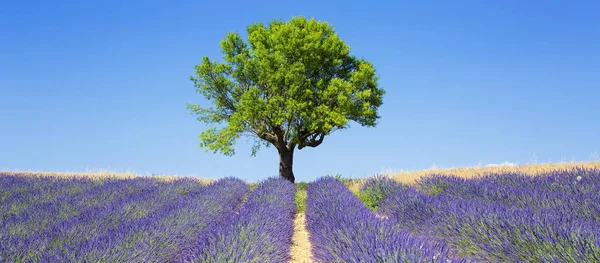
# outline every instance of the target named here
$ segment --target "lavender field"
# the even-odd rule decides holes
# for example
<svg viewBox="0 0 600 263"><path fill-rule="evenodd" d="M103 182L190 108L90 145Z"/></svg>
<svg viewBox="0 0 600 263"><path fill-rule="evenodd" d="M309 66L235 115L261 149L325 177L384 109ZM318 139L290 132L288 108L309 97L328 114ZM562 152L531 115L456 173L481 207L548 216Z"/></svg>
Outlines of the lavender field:
<svg viewBox="0 0 600 263"><path fill-rule="evenodd" d="M297 187L283 179L270 178L253 185L236 178L224 178L207 183L188 178L172 178L168 180L150 177L120 178L100 178L44 176L13 173L0 174L0 262L293 262L291 246L296 246L293 236L298 229L293 220L298 213L305 213L309 241L303 249L311 251L313 262L600 262L600 168L579 168L546 172L536 175L514 172L492 173L467 179L451 175L427 175L407 185L384 175L362 180L357 190L348 187L350 180L330 177L319 178L307 185L305 212L299 209Z"/></svg>
<svg viewBox="0 0 600 263"><path fill-rule="evenodd" d="M224 178L206 185L192 179L180 179L165 181L151 178L111 179L69 178L11 175L0 175L0 262L265 262L264 258L271 258L275 262L287 262L292 232L292 218L295 212L293 198L295 189L292 184L282 179L270 179L259 183L252 192L244 181L233 178Z"/></svg>
<svg viewBox="0 0 600 263"><path fill-rule="evenodd" d="M307 226L310 231L314 257L317 262L600 262L600 169L572 169L533 176L517 173L491 174L475 179L466 179L455 176L427 176L410 186L401 184L386 177L370 178L355 196L341 182L332 178L322 178L311 185L307 192Z"/></svg>

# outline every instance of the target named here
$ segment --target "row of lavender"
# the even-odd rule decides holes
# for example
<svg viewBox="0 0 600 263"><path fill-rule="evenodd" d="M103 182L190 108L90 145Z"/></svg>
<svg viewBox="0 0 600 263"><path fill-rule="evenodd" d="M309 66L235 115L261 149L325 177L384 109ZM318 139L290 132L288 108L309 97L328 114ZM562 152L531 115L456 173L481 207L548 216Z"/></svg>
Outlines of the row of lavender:
<svg viewBox="0 0 600 263"><path fill-rule="evenodd" d="M267 235L273 236L273 240L287 240L285 234L273 235L273 229L261 227L274 222L262 213L277 214L274 210L281 209L279 203L292 202L288 200L294 194L278 190L287 181L273 180L262 183L248 197L249 187L242 180L231 178L222 179L205 186L191 179L183 179L167 182L149 178L92 180L83 178L69 179L50 177L0 175L0 262L177 262L187 249L196 244L207 244L208 248L216 243L203 241L229 234L230 242L238 242L242 240L253 245L248 251L234 251L221 257L235 259L238 253L258 253L257 259L266 251L272 254L278 253L287 255L289 248L284 241L279 247L256 247L253 242ZM287 206L284 212L275 217L277 227L290 228L287 232L291 238L292 211ZM211 249L202 249L197 256L203 258ZM240 204L247 196L248 201L239 209Z"/></svg>
<svg viewBox="0 0 600 263"><path fill-rule="evenodd" d="M204 187L192 179L182 179L170 182L164 182L149 178L96 180L19 176L0 176L2 195L6 197L0 206L0 213L3 223L0 230L0 262L7 262L145 262L161 261L166 258L172 257L175 250L189 239L193 239L214 221L219 220L221 215L234 210L249 190L247 185L239 179L223 179Z"/></svg>
<svg viewBox="0 0 600 263"><path fill-rule="evenodd" d="M239 212L228 216L221 221L210 230L204 233L197 242L183 250L179 258L179 262L288 262L290 258L290 248L292 244L293 226L293 218L297 209L294 201L294 197L296 189L294 185L285 179L277 178L269 178L256 186Z"/></svg>
<svg viewBox="0 0 600 263"><path fill-rule="evenodd" d="M381 216L389 217L397 227L408 230L420 236L444 240L463 255L469 256L477 261L494 262L600 262L600 170L587 170L575 169L532 177L520 174L495 174L476 179L464 179L456 177L440 176L427 177L417 183L416 187L407 187L385 178L376 178L364 185L362 191L371 197L379 207L377 211Z"/></svg>
<svg viewBox="0 0 600 263"><path fill-rule="evenodd" d="M443 241L425 238L411 234L408 230L400 228L394 221L380 219L359 200L355 195L351 193L343 183L331 177L325 177L315 181L307 188L307 207L306 212L307 228L311 233L310 238L313 256L317 262L452 262L467 262L467 258L458 258Z"/></svg>

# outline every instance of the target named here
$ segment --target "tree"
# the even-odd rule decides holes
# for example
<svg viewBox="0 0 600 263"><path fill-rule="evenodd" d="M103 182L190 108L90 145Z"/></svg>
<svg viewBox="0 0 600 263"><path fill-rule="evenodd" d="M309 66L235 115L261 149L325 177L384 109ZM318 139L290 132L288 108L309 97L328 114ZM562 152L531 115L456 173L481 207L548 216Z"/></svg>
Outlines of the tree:
<svg viewBox="0 0 600 263"><path fill-rule="evenodd" d="M211 107L201 107L197 104L188 104L187 108L202 122L213 125L200 134L201 147L230 156L235 153L233 146L238 138L243 135L254 138L252 157L263 146L273 145L279 152L279 175L294 183L295 179L292 168L294 151L296 147L300 150L306 147L317 147L334 131L347 128L350 120L363 126L374 127L378 118L377 109L382 103L384 90L379 88L374 66L369 62L349 54L350 49L329 24L300 16L294 17L289 21L273 20L266 26L261 23L252 24L247 29L247 43L236 33L228 33L220 44L224 62L215 62L204 56L200 65L196 65L196 77L191 77L197 92L213 103Z"/></svg>

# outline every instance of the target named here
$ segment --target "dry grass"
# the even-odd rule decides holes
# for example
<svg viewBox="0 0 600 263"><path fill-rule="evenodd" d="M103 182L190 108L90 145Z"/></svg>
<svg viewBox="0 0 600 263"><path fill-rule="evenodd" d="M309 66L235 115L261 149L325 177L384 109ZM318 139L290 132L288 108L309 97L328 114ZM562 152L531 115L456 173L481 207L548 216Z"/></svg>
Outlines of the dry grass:
<svg viewBox="0 0 600 263"><path fill-rule="evenodd" d="M71 178L90 178L95 180L108 179L128 179L140 177L153 178L164 181L170 181L180 179L185 177L180 176L158 175L154 176L149 176L141 175L131 172L122 172L100 171L90 171L81 173L79 172L39 172L27 171L23 172L5 171L0 171L0 174L7 175L33 176L40 177L48 177ZM212 179L201 178L195 177L186 177L198 181L203 184L207 184L213 181Z"/></svg>
<svg viewBox="0 0 600 263"><path fill-rule="evenodd" d="M521 173L529 175L537 175L559 170L567 170L575 168L593 168L600 169L600 162L570 162L566 163L556 163L532 164L513 166L476 167L455 168L443 169L432 169L408 172L402 171L398 173L388 174L390 177L402 183L409 184L413 184L419 179L425 176L434 174L458 176L464 178L473 178L492 173Z"/></svg>
<svg viewBox="0 0 600 263"><path fill-rule="evenodd" d="M429 169L414 171L387 171L380 173L404 184L413 184L421 178L430 175L438 174L439 175L452 175L464 178L473 178L492 173L523 173L529 175L537 175L559 170L567 170L577 168L594 169L600 169L600 162L567 162L563 163L554 163L532 164L509 166L477 167L450 168L442 169ZM359 179L353 179L344 181L349 190L355 193L358 193L360 188L368 178L363 178Z"/></svg>
<svg viewBox="0 0 600 263"><path fill-rule="evenodd" d="M368 178L360 178L362 179L357 179L345 180L344 183L350 191L356 195L360 192L360 188Z"/></svg>

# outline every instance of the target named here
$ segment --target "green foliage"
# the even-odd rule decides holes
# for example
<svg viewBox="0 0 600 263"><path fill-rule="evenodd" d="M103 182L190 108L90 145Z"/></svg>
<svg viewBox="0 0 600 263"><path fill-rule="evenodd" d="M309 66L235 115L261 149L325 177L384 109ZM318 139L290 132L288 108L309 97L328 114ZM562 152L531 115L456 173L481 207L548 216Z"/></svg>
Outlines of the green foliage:
<svg viewBox="0 0 600 263"><path fill-rule="evenodd" d="M375 211L377 202L374 200L372 200L369 198L370 194L368 194L364 191L360 191L355 194L365 205L366 206Z"/></svg>
<svg viewBox="0 0 600 263"><path fill-rule="evenodd" d="M375 188L368 188L362 191L359 191L357 195L362 202L368 207L373 210L377 210L379 202L385 197L384 193Z"/></svg>
<svg viewBox="0 0 600 263"><path fill-rule="evenodd" d="M368 207L372 210L375 211L379 207L379 203L388 195L386 193L381 191L381 189L368 188L368 189L361 191L360 190L357 194L358 198Z"/></svg>
<svg viewBox="0 0 600 263"><path fill-rule="evenodd" d="M347 186L349 186L349 184L353 182L353 179L344 177L341 173L338 173L334 175L330 174L324 175L327 177L332 177L337 180L343 183Z"/></svg>
<svg viewBox="0 0 600 263"><path fill-rule="evenodd" d="M301 213L305 211L306 209L306 200L307 194L306 190L308 187L308 183L304 182L298 182L300 183L295 183L296 186L295 201L297 208L297 213Z"/></svg>
<svg viewBox="0 0 600 263"><path fill-rule="evenodd" d="M297 189L297 190L302 191L306 191L309 185L309 183L305 182L296 182L295 185Z"/></svg>
<svg viewBox="0 0 600 263"><path fill-rule="evenodd" d="M361 188L357 195L361 201L363 201L365 205L373 210L377 210L379 206L380 202L399 189L404 188L404 186L400 184L385 176L375 176L366 181Z"/></svg>
<svg viewBox="0 0 600 263"><path fill-rule="evenodd" d="M444 192L445 188L443 186L437 185L433 185L435 186L432 186L428 189L427 189L426 193L430 195L435 196L440 194Z"/></svg>
<svg viewBox="0 0 600 263"><path fill-rule="evenodd" d="M425 193L430 195L435 196L441 194L448 189L449 185L449 183L447 182L441 181L434 184L427 186L419 185L419 189Z"/></svg>
<svg viewBox="0 0 600 263"><path fill-rule="evenodd" d="M252 156L263 146L273 145L280 149L292 150L296 147L315 147L321 144L324 137L336 130L347 128L350 120L365 126L374 127L378 118L377 109L382 103L384 91L378 87L374 66L370 62L350 55L350 49L329 24L300 16L287 21L274 20L267 25L256 23L247 27L247 42L237 33L228 33L221 43L224 62L215 62L204 56L201 64L196 66L196 76L191 77L197 91L212 103L212 107L202 107L197 104L188 104L187 108L203 122L209 124L209 128L200 134L201 147L230 156L235 153L233 146L242 135L256 138L252 151Z"/></svg>
<svg viewBox="0 0 600 263"><path fill-rule="evenodd" d="M335 175L334 178L339 181L343 182L344 180L344 179L343 175L338 173L338 174Z"/></svg>

